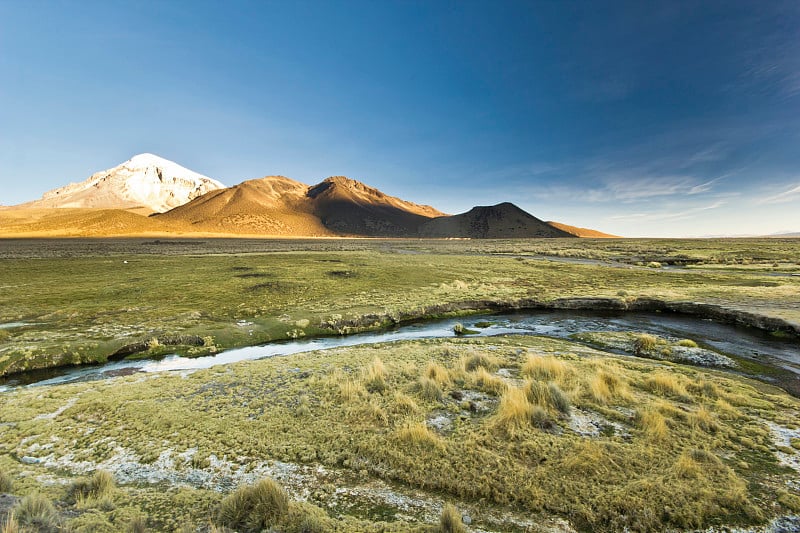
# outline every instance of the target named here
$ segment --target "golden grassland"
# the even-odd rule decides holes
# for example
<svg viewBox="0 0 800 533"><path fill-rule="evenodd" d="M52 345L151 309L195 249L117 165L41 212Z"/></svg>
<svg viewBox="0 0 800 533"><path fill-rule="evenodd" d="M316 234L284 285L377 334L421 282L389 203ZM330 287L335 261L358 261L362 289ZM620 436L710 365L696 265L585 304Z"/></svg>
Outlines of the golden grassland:
<svg viewBox="0 0 800 533"><path fill-rule="evenodd" d="M559 524L583 531L690 529L727 525L748 527L800 510L796 471L781 464L780 457L796 457L798 450L775 443L774 427L798 430L800 401L773 387L730 374L674 364L612 355L565 340L511 336L413 341L333 350L216 367L191 373L126 377L97 382L14 390L3 395L0 416L0 489L24 496L12 518L24 528L34 515L70 531L224 531L226 527L247 531L466 531L460 516L469 514L471 526L491 531L539 531Z"/></svg>
<svg viewBox="0 0 800 533"><path fill-rule="evenodd" d="M800 324L800 276L791 275L800 268L800 247L797 240L701 240L693 241L552 239L501 241L345 240L268 241L226 240L79 240L53 241L0 241L0 323L23 322L24 326L0 330L0 375L54 366L103 361L128 345L147 357L178 351L185 355L202 355L226 348L306 336L338 334L382 327L403 319L479 309L487 305L514 306L528 300L546 304L562 298L605 298L625 306L643 299L699 302ZM682 269L647 268L647 263L686 264Z"/></svg>

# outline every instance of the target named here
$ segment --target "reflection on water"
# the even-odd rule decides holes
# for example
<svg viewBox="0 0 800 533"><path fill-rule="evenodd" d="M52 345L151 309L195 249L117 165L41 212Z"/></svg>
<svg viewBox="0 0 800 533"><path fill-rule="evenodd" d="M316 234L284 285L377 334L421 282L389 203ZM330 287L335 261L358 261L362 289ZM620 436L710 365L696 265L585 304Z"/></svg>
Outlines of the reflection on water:
<svg viewBox="0 0 800 533"><path fill-rule="evenodd" d="M172 355L159 360L140 360L112 362L100 365L32 372L10 378L0 385L0 391L18 386L45 385L94 380L140 372L156 372L199 369L241 361L306 352L323 349L416 339L452 337L454 323L460 322L470 329L477 330L479 336L511 334L530 334L564 338L574 333L597 331L639 331L692 339L704 346L729 355L757 359L763 363L781 367L800 377L800 347L795 339L779 339L759 330L728 325L684 315L653 313L619 313L572 311L552 311L534 310L503 314L489 314L407 324L391 330L340 337L331 337L271 343L263 345L228 350L211 356L189 358ZM478 328L475 323L490 322L491 326Z"/></svg>

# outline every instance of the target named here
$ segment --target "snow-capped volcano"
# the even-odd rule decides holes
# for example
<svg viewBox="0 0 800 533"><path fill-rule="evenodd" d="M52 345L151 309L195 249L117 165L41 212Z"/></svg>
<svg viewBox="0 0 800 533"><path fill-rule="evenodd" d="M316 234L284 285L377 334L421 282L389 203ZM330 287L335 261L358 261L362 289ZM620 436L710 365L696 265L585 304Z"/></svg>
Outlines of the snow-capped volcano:
<svg viewBox="0 0 800 533"><path fill-rule="evenodd" d="M139 207L144 207L155 212L164 212L188 202L210 191L225 188L220 182L187 169L173 162L149 153L135 155L129 160L113 168L95 173L84 181L55 189L44 194L41 199L24 205L27 207L92 208L116 208L125 209Z"/></svg>

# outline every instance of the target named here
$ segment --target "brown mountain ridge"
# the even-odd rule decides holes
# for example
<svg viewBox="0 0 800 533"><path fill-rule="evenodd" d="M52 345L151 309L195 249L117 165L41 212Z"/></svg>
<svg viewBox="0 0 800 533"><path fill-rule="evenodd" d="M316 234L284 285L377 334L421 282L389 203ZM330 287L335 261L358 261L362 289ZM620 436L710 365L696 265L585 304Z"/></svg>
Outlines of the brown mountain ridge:
<svg viewBox="0 0 800 533"><path fill-rule="evenodd" d="M17 237L142 236L147 235L182 236L367 237L487 238L573 238L579 236L601 237L607 234L555 223L546 223L508 202L490 206L478 206L463 214L447 215L430 206L406 201L344 176L332 176L312 186L281 176L270 176L248 180L227 189L218 182L151 154L141 154L118 166L95 174L87 180L46 193L42 200L0 209L0 236Z"/></svg>

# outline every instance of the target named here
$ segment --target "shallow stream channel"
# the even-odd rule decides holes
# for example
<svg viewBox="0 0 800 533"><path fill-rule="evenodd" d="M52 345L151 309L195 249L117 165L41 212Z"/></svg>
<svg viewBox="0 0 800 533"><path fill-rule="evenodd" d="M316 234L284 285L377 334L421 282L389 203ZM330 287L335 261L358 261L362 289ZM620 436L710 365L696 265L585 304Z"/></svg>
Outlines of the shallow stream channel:
<svg viewBox="0 0 800 533"><path fill-rule="evenodd" d="M15 375L0 381L0 392L23 386L38 386L96 380L142 372L188 371L242 361L342 347L410 340L455 337L454 327L461 323L469 334L463 336L535 335L574 340L612 353L625 354L626 350L615 347L612 342L601 347L586 338L586 334L602 332L627 332L646 333L669 339L692 339L702 349L733 359L737 364L726 371L742 373L779 386L800 398L800 344L796 337L778 337L758 329L731 325L686 315L666 313L607 312L528 310L495 314L479 314L463 317L412 322L387 330L342 336L302 339L227 350L214 355L193 358L171 355L158 359L122 360L99 365L51 369Z"/></svg>

